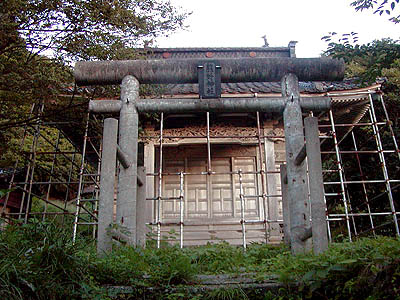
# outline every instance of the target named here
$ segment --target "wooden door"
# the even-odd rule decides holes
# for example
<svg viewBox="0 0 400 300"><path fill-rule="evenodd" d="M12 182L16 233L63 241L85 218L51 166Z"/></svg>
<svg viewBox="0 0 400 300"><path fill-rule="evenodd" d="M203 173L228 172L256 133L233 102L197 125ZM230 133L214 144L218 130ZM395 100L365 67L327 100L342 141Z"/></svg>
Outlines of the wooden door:
<svg viewBox="0 0 400 300"><path fill-rule="evenodd" d="M241 238L240 228L241 210L239 175L234 173L240 170L243 172L242 179L243 190L246 197L245 202L245 220L260 220L261 216L260 207L261 200L258 196L259 192L257 175L252 173L257 171L256 146L244 146L236 145L216 146L212 148L211 166L213 174L207 176L207 150L205 145L195 145L197 146L165 147L163 151L163 173L167 174L163 176L162 197L180 197L180 179L178 173L185 172L183 189L184 193L184 220L185 224L202 224L195 227L196 235L192 234L192 239L206 241L214 236L219 236L224 239L234 239L240 242ZM180 205L178 199L162 200L161 211L161 218L163 222L179 222L180 214ZM263 238L263 234L258 232L256 241ZM185 225L186 230L191 230ZM257 230L263 226L259 225ZM200 242L193 242L194 245ZM188 233L184 236L188 238Z"/></svg>

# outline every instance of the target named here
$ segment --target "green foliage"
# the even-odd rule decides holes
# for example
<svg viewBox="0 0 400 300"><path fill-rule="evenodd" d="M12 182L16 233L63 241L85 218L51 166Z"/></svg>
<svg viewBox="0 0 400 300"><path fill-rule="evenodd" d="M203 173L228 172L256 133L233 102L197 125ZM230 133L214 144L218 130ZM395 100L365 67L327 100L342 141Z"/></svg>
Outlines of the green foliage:
<svg viewBox="0 0 400 300"><path fill-rule="evenodd" d="M6 230L0 232L0 298L5 299L80 299L81 289L81 282L89 283L90 279L86 263L86 252L91 248L80 240L73 246L71 236L56 225L36 222L37 223L27 225L7 226Z"/></svg>
<svg viewBox="0 0 400 300"><path fill-rule="evenodd" d="M114 247L113 252L98 258L91 240L79 240L73 246L70 233L61 229L54 224L37 222L32 224L9 226L0 235L0 299L108 299L112 298L125 299L116 289L110 289L106 286L127 286L131 288L128 299L302 299L306 298L343 299L395 299L400 287L400 241L392 238L362 239L352 243L333 244L328 251L318 256L312 254L292 256L286 248L255 244L249 246L245 253L242 249L225 243L191 248L180 249L175 246L166 246L160 249L148 248L136 248L124 246ZM277 279L286 285L277 291L262 292L237 286L221 288L209 291L194 288L190 293L187 288L196 286L196 274L218 274L237 272L253 276L261 282Z"/></svg>
<svg viewBox="0 0 400 300"><path fill-rule="evenodd" d="M249 299L245 292L238 286L239 287L235 287L225 288L223 287L210 291L205 298L207 299L214 300L245 300Z"/></svg>
<svg viewBox="0 0 400 300"><path fill-rule="evenodd" d="M347 78L351 78L363 86L373 85L378 81L382 86L383 97L390 122L390 124L383 108L379 96L374 96L374 107L378 122L385 122L392 125L394 135L398 141L400 137L400 111L399 107L400 101L400 41L388 39L381 39L362 45L355 45L340 43L331 43L325 53L327 56L344 60L346 64L345 74ZM363 179L372 180L382 178L382 170L379 166L379 157L372 155L363 155L361 164L362 171L361 173L356 159L344 159L343 167L349 179L359 180ZM390 211L389 202L385 199L384 186L366 185L367 193L369 198L372 211ZM358 150L377 150L373 131L371 126L363 126L352 129L357 139ZM355 185L348 186L352 207L359 209L367 209L363 204L364 193L359 186ZM395 149L392 134L387 126L380 126L380 135L384 150ZM396 178L400 175L398 165L398 158L394 155L385 155L387 169L390 178ZM390 218L374 218L375 226L382 225L379 234L390 234L392 227L383 224L390 224ZM354 150L354 145L350 135L341 142L341 150ZM328 211L340 213L343 207L339 200L328 204ZM358 232L366 230L371 227L366 218L357 220ZM340 228L333 224L334 237L340 232L344 234L345 228ZM397 194L398 190L392 189L395 207L399 205ZM360 122L370 122L368 111ZM329 180L335 181L338 174L324 175L330 176ZM332 161L323 162L330 168Z"/></svg>
<svg viewBox="0 0 400 300"><path fill-rule="evenodd" d="M362 298L370 296L378 297L374 299L391 299L400 285L400 282L394 282L392 280L400 269L398 256L400 253L400 241L390 238L381 237L377 239L361 239L353 243L344 243L332 245L329 250L319 256L307 255L293 256L285 254L279 255L272 259L270 271L274 273L278 274L280 281L288 284L295 281L301 282L300 290L306 291L309 296L322 294L332 299L347 299ZM371 283L376 284L371 287ZM387 278L380 276L389 276Z"/></svg>
<svg viewBox="0 0 400 300"><path fill-rule="evenodd" d="M91 91L81 90L78 97L67 96L73 84L71 63L76 60L115 59L132 59L140 57L141 53L133 48L150 46L158 36L165 35L185 27L184 22L189 13L179 11L166 0L118 0L114 1L76 0L9 0L0 2L0 140L4 141L0 146L0 167L13 165L15 160L10 158L18 147L22 129L18 128L25 125L33 126L36 120L35 115L30 117L29 113L32 103L44 103L46 107L43 120L77 122L73 126L82 128L82 106L86 111L88 98L100 95L116 94L116 88L112 87L106 90L95 88Z"/></svg>
<svg viewBox="0 0 400 300"><path fill-rule="evenodd" d="M356 0L350 3L350 5L354 7L356 11L370 10L374 10L374 14L379 14L380 16L385 15L391 16L388 20L395 23L400 23L400 15L394 16L393 17L393 13L398 14L395 12L397 7L398 9L399 0L379 0L381 1L373 0Z"/></svg>
<svg viewBox="0 0 400 300"><path fill-rule="evenodd" d="M244 267L245 263L245 255L242 249L238 248L233 248L227 242L223 242L218 244L209 244L205 246L194 248L189 248L185 249L185 254L189 256L191 260L199 269L199 273L204 274L216 274L238 272L241 267Z"/></svg>
<svg viewBox="0 0 400 300"><path fill-rule="evenodd" d="M345 46L348 46L353 45L357 43L359 38L358 33L355 32L340 34L336 32L328 32L328 34L322 37L321 40L328 43L328 50L333 47L337 44L341 44Z"/></svg>
<svg viewBox="0 0 400 300"><path fill-rule="evenodd" d="M187 283L196 271L188 256L181 254L180 249L176 247L172 247L157 249L146 248L146 249L126 247L116 247L113 252L100 259L92 265L94 277L99 283L108 284L113 284L143 286L166 286Z"/></svg>
<svg viewBox="0 0 400 300"><path fill-rule="evenodd" d="M0 198L1 198L7 194L7 193L11 191L10 189L0 189Z"/></svg>
<svg viewBox="0 0 400 300"><path fill-rule="evenodd" d="M400 45L398 41L387 39L380 40L376 40L370 43L363 45L345 45L340 43L336 43L329 47L325 53L325 55L335 58L342 59L345 61L347 67L346 72L346 77L359 77L361 82L364 82L368 84L374 83L377 77L382 77L384 69L395 67L395 61L400 58Z"/></svg>
<svg viewBox="0 0 400 300"><path fill-rule="evenodd" d="M19 48L25 48L31 53L37 54L50 53L54 57L81 59L105 59L127 57L135 53L130 48L151 44L157 36L174 31L182 27L187 14L178 12L168 1L158 0L152 0L134 1L130 0L102 1L87 0L83 1L71 0L10 0L0 2L0 8L2 19L1 30L5 33L1 44L0 53L9 52Z"/></svg>

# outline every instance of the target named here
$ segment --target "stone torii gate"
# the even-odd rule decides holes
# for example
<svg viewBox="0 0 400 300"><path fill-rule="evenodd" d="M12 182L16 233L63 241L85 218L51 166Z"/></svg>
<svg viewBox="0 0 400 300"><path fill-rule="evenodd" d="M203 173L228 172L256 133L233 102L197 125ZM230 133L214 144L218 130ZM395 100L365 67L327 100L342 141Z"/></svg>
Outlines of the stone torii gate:
<svg viewBox="0 0 400 300"><path fill-rule="evenodd" d="M306 241L312 236L314 253L320 253L328 247L319 137L318 132L318 119L314 117L306 117L303 127L302 113L326 111L330 109L330 98L326 97L300 98L298 80L307 81L342 80L344 73L344 62L336 60L323 58L230 58L215 61L196 59L114 61L77 62L75 68L75 80L78 85L94 85L121 84L121 100L90 101L89 110L96 113L119 113L119 122L115 119L106 119L104 123L103 148L101 172L98 232L98 253L111 249L111 238L106 232L112 223L116 158L118 158L122 166L119 172L117 202L117 222L128 229L127 239L129 244L141 244L143 237L137 236L137 226L146 226L136 220L144 214L139 209L144 205L137 201L137 190L138 114L146 112L266 112L283 113L283 118L286 143L286 165L281 166L285 239L289 237L292 253L302 253L310 249L310 243ZM220 82L258 82L281 81L282 97L270 98L221 98L217 95L198 99L139 99L139 83L148 84L187 83L211 84L211 90L215 90L216 72L220 77ZM212 64L214 76L203 81L199 77L199 70ZM310 221L308 202L308 183L310 188L312 227ZM117 129L119 125L119 140L117 145ZM309 176L307 177L306 156Z"/></svg>

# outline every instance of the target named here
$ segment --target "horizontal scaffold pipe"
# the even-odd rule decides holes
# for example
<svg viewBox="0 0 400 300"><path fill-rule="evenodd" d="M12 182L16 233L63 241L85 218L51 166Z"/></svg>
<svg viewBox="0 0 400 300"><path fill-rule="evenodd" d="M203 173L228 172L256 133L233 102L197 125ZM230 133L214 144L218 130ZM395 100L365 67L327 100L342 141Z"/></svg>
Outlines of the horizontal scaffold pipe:
<svg viewBox="0 0 400 300"><path fill-rule="evenodd" d="M268 97L264 98L227 98L205 99L143 99L136 101L136 107L139 113L155 113L159 112L172 113L195 112L257 112L270 112L281 113L285 106L286 101L291 101L286 98L277 98ZM328 97L309 97L300 99L300 106L304 112L314 111L315 112L320 112L329 110L331 106L331 99ZM99 101L93 100L89 104L89 111L96 113L118 113L121 107L120 101L112 100L103 100Z"/></svg>
<svg viewBox="0 0 400 300"><path fill-rule="evenodd" d="M198 83L198 68L208 60L200 59L172 59L170 60L143 60L111 61L81 61L76 63L74 74L77 85L95 85L120 84L125 76L131 75L137 78L140 83L147 84L188 83ZM344 62L340 60L325 58L277 58L230 58L218 59L218 63L221 67L221 81L230 83L241 82L257 82L280 81L285 74L290 73L294 73L300 81L331 81L342 80L344 75Z"/></svg>

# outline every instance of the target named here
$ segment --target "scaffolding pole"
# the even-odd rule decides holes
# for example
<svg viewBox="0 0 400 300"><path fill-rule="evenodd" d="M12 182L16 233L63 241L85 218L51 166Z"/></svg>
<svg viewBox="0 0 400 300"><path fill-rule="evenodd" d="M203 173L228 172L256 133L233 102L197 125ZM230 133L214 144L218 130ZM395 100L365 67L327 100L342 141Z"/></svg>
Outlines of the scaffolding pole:
<svg viewBox="0 0 400 300"><path fill-rule="evenodd" d="M56 153L54 153L53 156L51 167L51 169L49 179L48 186L46 194L46 200L44 209L44 213L42 217L42 220L45 221L46 213L48 208L48 204L51 188L52 184L52 180L54 169L56 158ZM60 137L60 130L58 130L57 135L56 145L55 152L57 152L59 147Z"/></svg>
<svg viewBox="0 0 400 300"><path fill-rule="evenodd" d="M351 243L352 240L350 225L348 211L348 205L346 196L343 170L342 165L340 158L338 140L337 142L336 132L333 115L332 110L330 110L329 113L333 138L334 140L334 144L336 155L340 181L341 194L344 206L346 218L346 222L348 233L348 238Z"/></svg>
<svg viewBox="0 0 400 300"><path fill-rule="evenodd" d="M241 169L240 168L238 172L239 178L239 192L241 211L241 219L240 221L242 229L242 238L243 248L245 252L247 247L246 242L246 231L245 222L246 224L245 217L245 197L244 197L242 173Z"/></svg>
<svg viewBox="0 0 400 300"><path fill-rule="evenodd" d="M83 176L85 165L85 156L86 152L87 140L89 124L90 116L90 112L88 112L86 118L86 122L83 140L83 148L82 153L81 164L79 174L79 180L77 197L76 202L76 209L74 218L73 231L73 235L72 239L73 243L75 243L77 234L78 222L81 206L81 194L83 186Z"/></svg>
<svg viewBox="0 0 400 300"><path fill-rule="evenodd" d="M158 176L159 178L158 195L156 213L157 235L157 248L160 248L161 242L161 208L162 186L162 182L163 176L162 178L163 166L163 135L164 117L164 113L161 113L160 126L159 147L159 169Z"/></svg>
<svg viewBox="0 0 400 300"><path fill-rule="evenodd" d="M391 185L385 159L383 152L383 148L380 135L378 126L376 124L377 121L376 118L374 106L372 97L369 93L369 97L370 107L369 112L371 121L373 124L372 126L377 147L379 152L379 156L382 170L385 182L385 184L389 200L389 202L393 217L393 221L394 223L397 236L400 237L400 234L398 221L391 188Z"/></svg>
<svg viewBox="0 0 400 300"><path fill-rule="evenodd" d="M379 98L386 118L386 120L385 124L387 124L389 128L395 149L396 152L399 160L400 162L400 150L397 141L396 136L393 129L388 113L386 107L382 94L379 94ZM378 122L374 123L377 125L380 123Z"/></svg>
<svg viewBox="0 0 400 300"><path fill-rule="evenodd" d="M32 185L34 177L35 166L36 162L36 153L40 135L41 123L41 117L44 109L44 105L42 102L38 110L38 117L37 121L35 125L35 130L34 139L32 143L33 151L34 152L32 158L32 167L29 169L31 170L29 182L29 187L27 199L24 220L25 225L28 221L29 213L32 199L31 198L32 189ZM21 213L24 205L24 196L22 201L20 209L20 213Z"/></svg>
<svg viewBox="0 0 400 300"><path fill-rule="evenodd" d="M266 204L266 201L270 200L266 197L267 192L266 179L267 162L266 159L266 149L264 148L265 160L263 160L263 153L261 137L262 135L260 121L260 116L259 112L256 112L257 127L258 145L260 168L259 172L261 180L262 198L263 215L264 221L265 235L265 239L266 243L268 243L269 237L269 229L268 218L269 220L267 213L269 214L270 212L269 208L269 204L270 203ZM264 147L267 147L266 146L266 141L264 138ZM267 211L268 208L268 213Z"/></svg>
<svg viewBox="0 0 400 300"><path fill-rule="evenodd" d="M5 214L4 212L7 206L12 187L13 187L16 170L18 166L19 162L19 158L18 156L15 162L10 181L8 186L8 190L6 195L5 200L0 212L0 216L2 216ZM25 143L25 141L28 131L28 126L29 125L25 124L24 129L23 136L20 143L20 149L22 149ZM35 106L35 104L32 104L30 111L29 118L27 119L30 119L33 113Z"/></svg>
<svg viewBox="0 0 400 300"><path fill-rule="evenodd" d="M180 228L180 248L183 248L184 242L184 176L182 171L180 174L180 193L179 197L180 209L180 220L179 224Z"/></svg>
<svg viewBox="0 0 400 300"><path fill-rule="evenodd" d="M365 183L362 183L364 198L365 196L365 203L366 203L369 215L370 222L371 224L371 228L374 236L376 236L373 219L371 215L371 209L370 207L368 194L367 192ZM364 180L365 178L363 171L362 172L361 162L358 154L356 153L357 164L360 172L361 179ZM353 130L351 133L354 147L355 151L358 151L357 145L355 137Z"/></svg>

